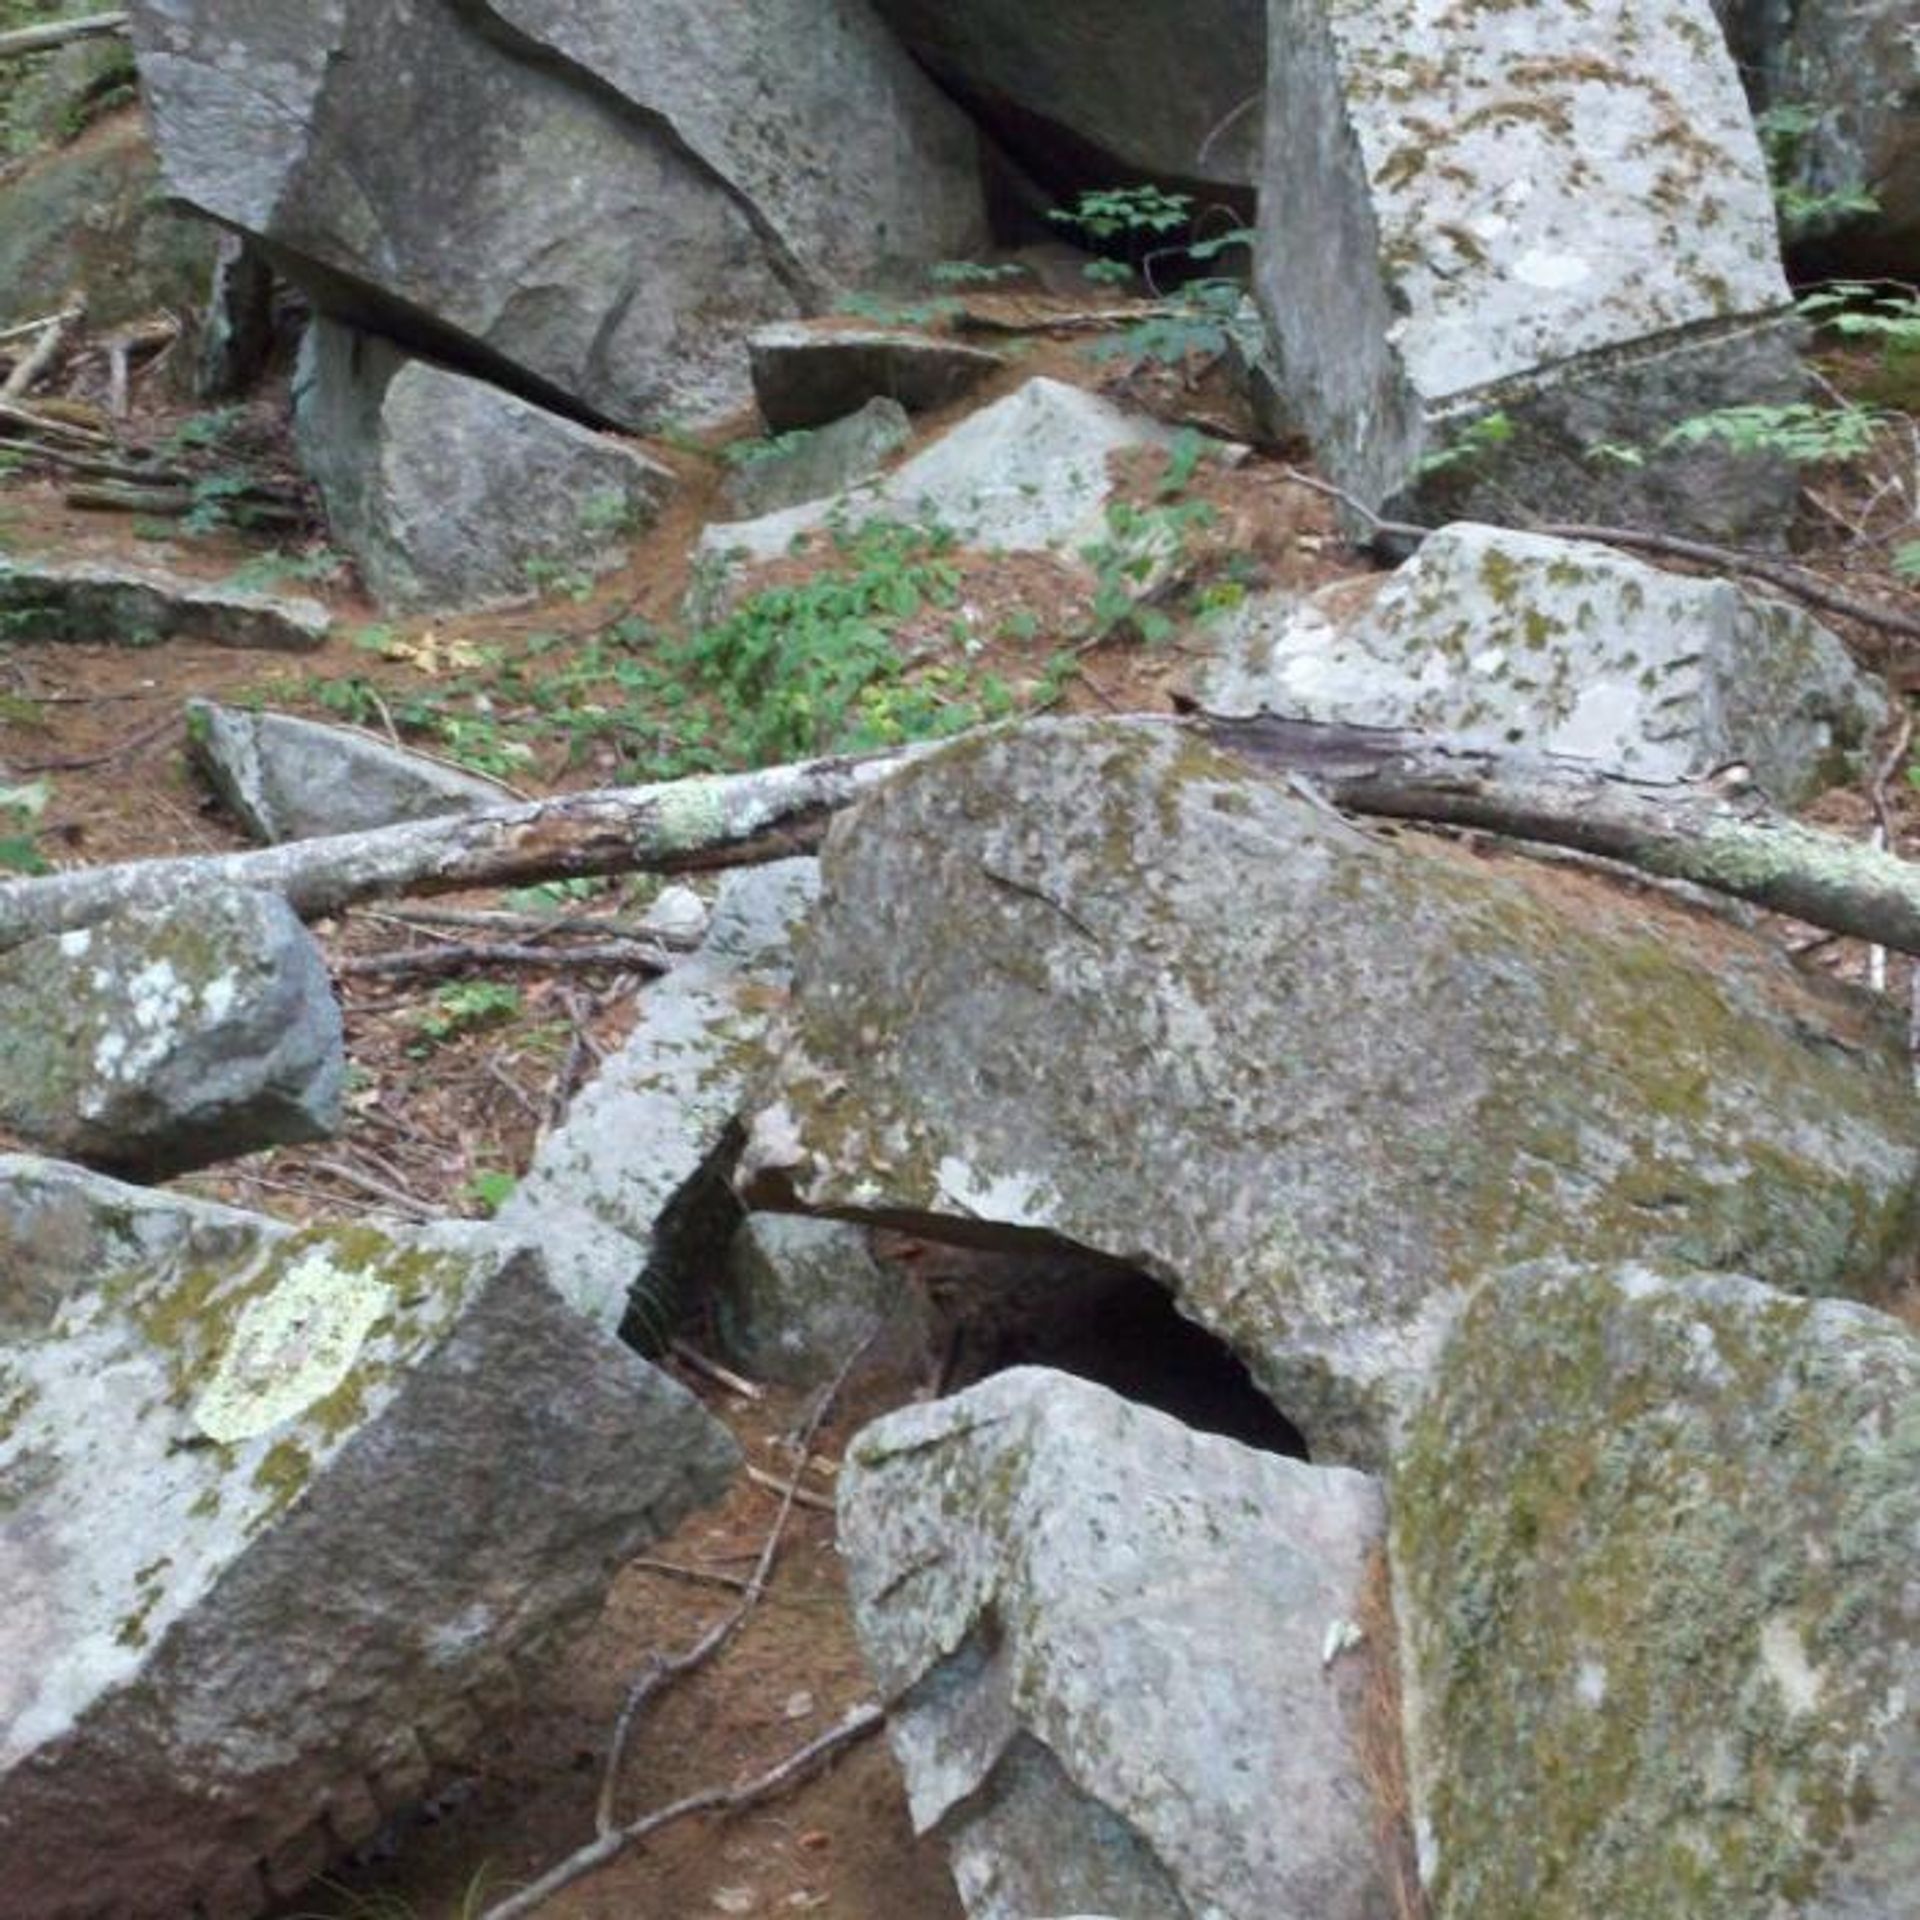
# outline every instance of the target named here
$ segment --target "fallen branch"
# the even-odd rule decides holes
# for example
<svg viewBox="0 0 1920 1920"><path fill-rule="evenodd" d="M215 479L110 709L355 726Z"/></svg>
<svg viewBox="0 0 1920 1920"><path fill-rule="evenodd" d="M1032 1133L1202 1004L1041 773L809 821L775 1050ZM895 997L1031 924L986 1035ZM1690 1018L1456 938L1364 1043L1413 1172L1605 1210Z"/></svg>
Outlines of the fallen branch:
<svg viewBox="0 0 1920 1920"><path fill-rule="evenodd" d="M80 39L124 33L129 25L126 12L112 12L44 24L0 34L0 60L51 50Z"/></svg>
<svg viewBox="0 0 1920 1920"><path fill-rule="evenodd" d="M63 350L72 328L78 324L79 314L76 310L69 310L48 322L32 346L17 362L0 385L0 399L13 400L24 397L41 377L50 370Z"/></svg>
<svg viewBox="0 0 1920 1920"><path fill-rule="evenodd" d="M738 774L589 792L235 853L135 861L0 884L0 951L27 939L84 926L127 907L173 901L219 885L279 892L303 918L315 919L368 899L637 871L679 872L769 860L816 847L828 818L929 748L911 747L860 758L832 757Z"/></svg>
<svg viewBox="0 0 1920 1920"><path fill-rule="evenodd" d="M560 971L608 968L657 975L671 970L676 958L662 950L626 941L544 946L502 943L456 943L437 947L346 957L335 968L343 976L402 977L436 977L474 970Z"/></svg>
<svg viewBox="0 0 1920 1920"><path fill-rule="evenodd" d="M74 304L55 313L0 328L0 345L36 334L49 327L80 317L85 309Z"/></svg>

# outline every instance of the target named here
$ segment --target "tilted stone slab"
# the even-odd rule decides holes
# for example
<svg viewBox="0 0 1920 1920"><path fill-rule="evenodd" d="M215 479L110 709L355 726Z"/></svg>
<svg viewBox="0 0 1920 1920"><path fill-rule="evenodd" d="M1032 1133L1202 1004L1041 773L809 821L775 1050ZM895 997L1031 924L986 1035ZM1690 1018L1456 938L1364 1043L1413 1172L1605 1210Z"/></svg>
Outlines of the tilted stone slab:
<svg viewBox="0 0 1920 1920"><path fill-rule="evenodd" d="M1735 582L1665 573L1604 547L1483 526L1457 525L1439 531L1358 611L1350 582L1311 599L1259 594L1201 632L1218 657L1200 676L1196 697L1208 711L1238 716L1261 711L1314 720L1411 728L1580 757L1634 777L1677 780L1742 761L1776 803L1794 808L1828 785L1856 777L1886 712L1885 694L1856 667L1840 641L1799 608L1749 592Z"/></svg>
<svg viewBox="0 0 1920 1920"><path fill-rule="evenodd" d="M1400 518L1513 518L1514 501L1534 517L1694 528L1721 537L1779 540L1792 513L1794 475L1781 461L1705 447L1664 455L1653 444L1679 422L1720 408L1797 398L1799 377L1772 202L1746 102L1707 0L1648 0L1435 10L1411 0L1361 7L1324 0L1276 0L1269 10L1271 51L1256 280L1280 348L1283 386L1331 476L1368 505ZM1503 415L1511 437L1475 444L1472 429Z"/></svg>
<svg viewBox="0 0 1920 1920"><path fill-rule="evenodd" d="M1902 1039L1879 1004L1806 979L1766 942L1519 863L1495 871L1416 838L1370 835L1162 722L1057 721L1010 728L919 760L834 824L791 1006L787 1052L756 1104L741 1176L750 1203L808 1205L962 1239L1051 1234L1137 1266L1174 1289L1180 1310L1231 1345L1320 1460L1382 1460L1464 1289L1498 1265L1555 1254L1667 1257L1748 1270L1807 1293L1864 1293L1896 1283L1915 1249L1920 1130Z"/></svg>
<svg viewBox="0 0 1920 1920"><path fill-rule="evenodd" d="M820 328L788 323L761 329L748 342L755 399L768 428L776 433L825 426L876 398L890 399L911 412L929 411L958 400L1006 364L1002 356L988 350L904 328Z"/></svg>
<svg viewBox="0 0 1920 1920"><path fill-rule="evenodd" d="M1812 1920L1882 1920L1920 1907L1920 1339L1898 1320L1849 1304L1797 1300L1747 1280L1644 1268L1560 1266L1503 1274L1483 1288L1460 1323L1392 1478L1395 1582L1401 1609L1415 1792L1435 1920L1589 1920L1601 1914L1705 1920L1790 1913Z"/></svg>
<svg viewBox="0 0 1920 1920"><path fill-rule="evenodd" d="M1394 1911L1376 1816L1356 1751L1367 1654L1328 1657L1358 1613L1367 1563L1385 1529L1379 1485L1350 1469L1318 1468L1202 1434L1070 1375L1021 1367L953 1398L893 1414L862 1431L850 1448L839 1494L839 1533L861 1644L883 1694L917 1829L944 1837L971 1920L1012 1920L1081 1908L1240 1920L1386 1920Z"/></svg>
<svg viewBox="0 0 1920 1920"><path fill-rule="evenodd" d="M332 617L322 604L305 598L269 596L211 585L149 568L85 561L24 560L0 555L0 628L10 640L144 647L172 640L198 641L218 646L288 652L312 651L325 644Z"/></svg>
<svg viewBox="0 0 1920 1920"><path fill-rule="evenodd" d="M342 1021L322 953L290 907L280 897L240 888L216 888L168 907L126 909L83 929L27 941L0 955L0 1121L31 1143L71 1158L139 1177L164 1177L271 1146L326 1138L339 1129L346 1072Z"/></svg>
<svg viewBox="0 0 1920 1920"><path fill-rule="evenodd" d="M9 1910L44 1920L244 1915L282 1896L425 1789L431 1766L469 1751L484 1703L511 1696L510 1664L596 1607L617 1564L723 1487L736 1458L732 1442L683 1390L595 1330L548 1288L535 1257L470 1228L391 1236L367 1226L294 1229L222 1208L152 1195L44 1162L0 1159L0 1613L0 1876Z"/></svg>
<svg viewBox="0 0 1920 1920"><path fill-rule="evenodd" d="M772 443L733 469L723 484L723 495L731 512L754 518L838 494L876 475L888 458L909 443L912 428L905 410L896 400L877 398L829 424Z"/></svg>

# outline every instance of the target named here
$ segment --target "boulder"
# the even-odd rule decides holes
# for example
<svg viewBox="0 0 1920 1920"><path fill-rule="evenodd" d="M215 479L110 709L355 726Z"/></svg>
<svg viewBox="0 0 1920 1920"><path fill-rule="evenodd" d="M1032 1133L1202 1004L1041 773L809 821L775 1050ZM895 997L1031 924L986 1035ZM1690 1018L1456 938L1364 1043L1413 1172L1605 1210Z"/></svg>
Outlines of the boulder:
<svg viewBox="0 0 1920 1920"><path fill-rule="evenodd" d="M0 554L0 623L10 640L143 647L181 638L218 646L276 651L312 651L324 644L332 621L326 608L314 600L229 589L169 574L160 569L94 562L27 559Z"/></svg>
<svg viewBox="0 0 1920 1920"><path fill-rule="evenodd" d="M1420 729L1581 757L1634 777L1669 781L1744 762L1773 801L1794 808L1828 785L1855 778L1886 712L1885 695L1854 664L1841 642L1797 607L1749 593L1735 581L1664 573L1607 548L1485 526L1455 525L1433 535L1366 605L1354 609L1350 583L1311 600L1275 594L1253 596L1204 633L1217 658L1200 675L1195 695L1206 710L1235 716L1262 711L1316 720Z"/></svg>
<svg viewBox="0 0 1920 1920"><path fill-rule="evenodd" d="M748 342L755 399L768 428L775 433L826 426L877 397L893 401L910 412L930 411L957 401L1006 364L1003 357L990 351L905 328L815 328L788 323L760 329Z"/></svg>
<svg viewBox="0 0 1920 1920"><path fill-rule="evenodd" d="M758 323L824 307L836 293L971 250L984 224L974 133L858 0L787 0L723 9L672 0L327 0L323 6L252 0L137 0L131 11L142 76L170 189L203 212L262 237L326 311L584 417L634 428L666 412L725 408L742 388L741 339Z"/></svg>
<svg viewBox="0 0 1920 1920"><path fill-rule="evenodd" d="M1599 42L1590 8L1574 3L1435 11L1412 0L1358 8L1319 0L1274 0L1256 283L1276 337L1284 387L1330 476L1369 507L1403 520L1536 518L1653 525L1725 540L1779 543L1793 513L1795 470L1768 454L1733 454L1719 441L1662 450L1668 429L1724 407L1797 399L1801 374L1767 182L1745 99L1706 0L1620 0Z"/></svg>
<svg viewBox="0 0 1920 1920"><path fill-rule="evenodd" d="M1046 1233L1123 1261L1174 1289L1181 1311L1231 1346L1319 1460L1378 1462L1412 1404L1463 1289L1495 1267L1544 1256L1661 1257L1748 1271L1808 1294L1868 1294L1897 1283L1916 1246L1920 1129L1903 1040L1880 1003L1806 978L1771 944L1660 904L1527 864L1461 860L1432 839L1364 834L1278 780L1244 769L1165 721L1029 722L921 758L833 824L822 861L823 891L796 976L783 1061L756 1097L740 1180L749 1204L814 1207L923 1234L1015 1244Z"/></svg>
<svg viewBox="0 0 1920 1920"><path fill-rule="evenodd" d="M943 1837L971 1920L1014 1920L1078 1908L1243 1920L1388 1920L1397 1909L1360 1754L1367 1653L1329 1656L1360 1609L1367 1567L1385 1528L1379 1485L1350 1469L1318 1468L1205 1435L1069 1375L1021 1367L948 1400L900 1411L863 1430L850 1447L839 1493L840 1544L862 1646L884 1699L916 1829Z"/></svg>
<svg viewBox="0 0 1920 1920"><path fill-rule="evenodd" d="M296 421L301 458L322 493L331 534L353 557L372 594L388 608L469 608L523 595L544 569L596 571L618 562L630 537L650 524L675 486L671 472L642 453L489 384L407 356L383 341L320 318L310 327L296 380Z"/></svg>
<svg viewBox="0 0 1920 1920"><path fill-rule="evenodd" d="M194 699L186 706L189 753L220 799L253 838L264 844L355 831L507 804L513 796L491 781L393 746L371 734L276 713L230 707Z"/></svg>
<svg viewBox="0 0 1920 1920"><path fill-rule="evenodd" d="M1745 1279L1630 1266L1560 1265L1491 1279L1462 1318L1392 1478L1393 1552L1404 1639L1415 1800L1435 1920L1590 1920L1598 1914L1717 1920L1779 1915L1865 1920L1920 1911L1920 1603L1920 1340L1901 1322L1850 1304L1796 1300Z"/></svg>
<svg viewBox="0 0 1920 1920"><path fill-rule="evenodd" d="M608 1330L627 1325L637 1341L657 1340L669 1321L693 1251L710 1270L718 1269L739 1214L715 1168L725 1159L750 1073L762 1062L768 1020L787 978L790 945L818 884L813 860L792 860L738 872L723 886L704 945L688 961L643 990L634 1031L574 1101L565 1122L543 1139L528 1170L493 1218L499 1232L541 1246L552 1283L572 1307Z"/></svg>
<svg viewBox="0 0 1920 1920"><path fill-rule="evenodd" d="M41 1162L0 1159L0 1666L0 1876L11 1911L40 1920L248 1915L297 1887L424 1792L432 1769L472 1755L481 1714L512 1699L514 1665L597 1607L618 1564L723 1488L737 1460L731 1439L684 1391L572 1313L544 1283L537 1258L467 1228L392 1235L367 1226L290 1228L224 1208L144 1193Z"/></svg>
<svg viewBox="0 0 1920 1920"><path fill-rule="evenodd" d="M912 436L907 412L897 401L877 397L841 419L770 442L748 443L749 456L728 475L723 492L730 509L743 517L756 517L840 493L873 476Z"/></svg>
<svg viewBox="0 0 1920 1920"><path fill-rule="evenodd" d="M164 1177L274 1145L326 1138L339 1129L346 1068L341 1018L321 952L289 906L278 896L223 886L161 908L128 908L81 930L33 939L0 954L0 1124L63 1156L140 1177Z"/></svg>

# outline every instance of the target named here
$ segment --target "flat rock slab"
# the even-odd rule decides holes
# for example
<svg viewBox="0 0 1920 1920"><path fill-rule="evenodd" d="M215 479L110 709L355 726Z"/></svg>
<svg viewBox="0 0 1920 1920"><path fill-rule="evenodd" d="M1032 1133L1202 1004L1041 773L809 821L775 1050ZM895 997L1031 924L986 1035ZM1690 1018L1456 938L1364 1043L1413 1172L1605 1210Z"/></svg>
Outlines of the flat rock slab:
<svg viewBox="0 0 1920 1920"><path fill-rule="evenodd" d="M282 714L229 707L195 699L186 706L190 755L219 798L255 840L264 844L363 830L512 803L514 796L491 781L393 746L371 734Z"/></svg>
<svg viewBox="0 0 1920 1920"><path fill-rule="evenodd" d="M1237 717L1264 711L1295 718L1420 730L1580 757L1632 777L1673 781L1741 761L1776 804L1795 808L1826 786L1856 777L1886 712L1885 694L1856 667L1840 641L1797 607L1748 592L1735 582L1666 573L1607 548L1483 526L1455 525L1432 535L1370 602L1356 609L1350 582L1314 598L1258 595L1201 632L1218 657L1198 678L1196 697L1205 710Z"/></svg>
<svg viewBox="0 0 1920 1920"><path fill-rule="evenodd" d="M324 645L331 623L329 611L318 602L298 597L278 597L221 588L149 568L131 568L91 562L28 561L0 556L0 628L10 640L143 647L181 638L226 647L302 653Z"/></svg>
<svg viewBox="0 0 1920 1920"><path fill-rule="evenodd" d="M822 861L822 894L796 976L783 1063L757 1099L741 1177L750 1205L807 1205L940 1236L1016 1244L1038 1230L1121 1260L1172 1287L1183 1312L1233 1347L1318 1460L1378 1462L1413 1403L1461 1291L1498 1266L1565 1253L1740 1266L1806 1293L1862 1293L1898 1283L1915 1248L1920 1126L1902 1039L1878 1003L1808 981L1766 942L1519 863L1498 871L1411 836L1371 836L1163 722L1080 720L1014 726L920 759L834 823Z"/></svg>
<svg viewBox="0 0 1920 1920"><path fill-rule="evenodd" d="M138 1177L168 1176L275 1145L326 1138L339 1129L346 1070L342 1022L322 953L290 907L276 895L219 887L169 907L126 909L80 930L27 941L0 955L0 1120L24 1139L70 1158Z"/></svg>
<svg viewBox="0 0 1920 1920"><path fill-rule="evenodd" d="M565 1122L545 1137L525 1175L494 1216L500 1233L541 1246L553 1284L574 1309L611 1331L631 1320L637 1335L658 1335L666 1296L677 1286L676 1251L688 1239L700 1246L717 1271L738 1216L722 1182L704 1177L723 1153L753 1072L765 1064L766 1027L788 979L791 943L818 886L816 862L798 859L740 872L724 886L703 946L687 962L644 989L633 1033L575 1099Z"/></svg>
<svg viewBox="0 0 1920 1920"><path fill-rule="evenodd" d="M595 1608L619 1563L722 1489L737 1459L732 1442L688 1394L572 1313L544 1282L536 1257L468 1228L392 1236L367 1226L294 1229L226 1209L149 1194L41 1161L0 1159L0 1489L0 1876L11 1910L43 1920L245 1915L286 1895L421 1794L432 1767L471 1752L484 1704L511 1698L510 1664Z"/></svg>
<svg viewBox="0 0 1920 1920"><path fill-rule="evenodd" d="M1461 1321L1393 1476L1394 1560L1405 1642L1416 1799L1436 1920L1590 1920L1599 1914L1718 1920L1780 1914L1863 1920L1920 1912L1920 1572L1920 1340L1902 1322L1850 1304L1797 1300L1747 1280L1637 1267L1554 1266L1490 1280Z"/></svg>
<svg viewBox="0 0 1920 1920"><path fill-rule="evenodd" d="M826 329L782 323L756 332L748 342L755 398L768 428L775 433L822 426L852 412L874 398L892 399L909 412L931 411L961 398L1006 364L1000 354L903 328Z"/></svg>
<svg viewBox="0 0 1920 1920"><path fill-rule="evenodd" d="M971 1920L1016 1920L1085 1906L1122 1914L1217 1915L1222 1920L1385 1920L1395 1910L1356 1744L1365 1662L1327 1652L1359 1610L1366 1567L1385 1530L1380 1487L1352 1470L1318 1468L1202 1434L1070 1375L1019 1367L951 1399L893 1414L864 1430L850 1447L839 1495L840 1539L861 1643L883 1695L917 1830L942 1834Z"/></svg>
<svg viewBox="0 0 1920 1920"><path fill-rule="evenodd" d="M1399 518L1511 518L1493 503L1518 500L1540 517L1693 528L1723 537L1780 539L1792 514L1792 473L1779 461L1707 447L1667 455L1651 450L1668 428L1721 407L1797 398L1799 377L1768 181L1738 77L1706 0L1623 0L1606 10L1604 32L1582 0L1437 12L1419 0L1360 7L1319 0L1276 0L1269 10L1270 55L1257 282L1280 348L1284 385L1331 476L1368 505ZM1475 445L1470 430L1496 414L1508 437ZM1626 444L1641 463L1606 458L1600 448Z"/></svg>
<svg viewBox="0 0 1920 1920"><path fill-rule="evenodd" d="M873 398L843 417L752 448L751 455L729 473L722 491L730 509L741 516L756 517L836 495L874 476L911 438L911 425L904 407L890 398Z"/></svg>

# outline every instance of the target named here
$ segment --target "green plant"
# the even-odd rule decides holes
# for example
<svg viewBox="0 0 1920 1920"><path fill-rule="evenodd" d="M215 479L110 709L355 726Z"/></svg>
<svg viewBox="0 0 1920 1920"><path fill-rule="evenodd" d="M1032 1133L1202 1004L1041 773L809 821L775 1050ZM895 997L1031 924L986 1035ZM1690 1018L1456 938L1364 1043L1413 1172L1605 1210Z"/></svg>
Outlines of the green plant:
<svg viewBox="0 0 1920 1920"><path fill-rule="evenodd" d="M817 429L801 428L769 436L728 442L720 448L720 456L728 466L738 469L750 468L770 459L781 457L796 451L815 437Z"/></svg>
<svg viewBox="0 0 1920 1920"><path fill-rule="evenodd" d="M1845 338L1870 340L1891 357L1920 354L1920 296L1913 288L1887 283L1829 281L1805 294L1796 303L1798 313Z"/></svg>
<svg viewBox="0 0 1920 1920"><path fill-rule="evenodd" d="M1047 217L1060 224L1077 227L1095 242L1105 242L1123 236L1160 235L1185 227L1191 221L1192 196L1182 193L1168 193L1152 184L1084 190L1071 207L1051 209Z"/></svg>
<svg viewBox="0 0 1920 1920"><path fill-rule="evenodd" d="M994 265L965 260L936 262L929 270L929 279L936 286L947 287L977 285L990 285L1027 277L1029 270L1021 263L1011 262Z"/></svg>
<svg viewBox="0 0 1920 1920"><path fill-rule="evenodd" d="M275 550L253 557L228 575L224 584L231 590L242 592L268 592L289 581L307 584L329 584L341 579L347 566L344 558L329 547L321 546L302 554L290 554Z"/></svg>
<svg viewBox="0 0 1920 1920"><path fill-rule="evenodd" d="M845 296L838 302L836 310L841 314L865 319L876 325L921 328L943 325L962 312L961 302L949 297L914 303L902 303L864 292L855 292Z"/></svg>
<svg viewBox="0 0 1920 1920"><path fill-rule="evenodd" d="M623 536L633 531L635 523L634 503L628 495L615 487L589 492L582 501L578 515L579 524L583 532L591 536Z"/></svg>
<svg viewBox="0 0 1920 1920"><path fill-rule="evenodd" d="M1668 429L1655 444L1662 449L1694 447L1713 441L1735 454L1767 454L1798 464L1810 465L1858 458L1869 452L1887 417L1882 411L1852 403L1825 406L1809 403L1733 406L1694 416Z"/></svg>
<svg viewBox="0 0 1920 1920"><path fill-rule="evenodd" d="M523 562L522 571L530 589L541 597L563 596L578 604L590 600L595 590L595 582L590 574L551 556L532 556Z"/></svg>
<svg viewBox="0 0 1920 1920"><path fill-rule="evenodd" d="M503 983L481 980L464 980L445 985L433 995L431 1005L415 1016L416 1043L408 1047L409 1054L418 1057L467 1033L504 1023L522 1012L522 996L517 988Z"/></svg>
<svg viewBox="0 0 1920 1920"><path fill-rule="evenodd" d="M1080 550L1096 575L1090 638L1099 639L1129 628L1148 644L1162 644L1176 632L1175 620L1145 599L1161 581L1175 573L1188 554L1193 534L1213 524L1213 510L1203 501L1176 501L1142 507L1116 500L1106 508L1104 537Z"/></svg>
<svg viewBox="0 0 1920 1920"><path fill-rule="evenodd" d="M50 788L43 779L21 785L0 787L0 870L23 875L41 875L51 870L38 848L35 824L42 816L51 796Z"/></svg>
<svg viewBox="0 0 1920 1920"><path fill-rule="evenodd" d="M463 1196L478 1205L487 1216L495 1214L517 1188L518 1180L513 1173L502 1170L480 1170L468 1179L460 1190Z"/></svg>
<svg viewBox="0 0 1920 1920"><path fill-rule="evenodd" d="M1514 423L1504 411L1495 410L1477 418L1454 433L1446 445L1421 456L1415 463L1415 472L1422 477L1467 467L1482 460L1495 449L1511 441L1517 432Z"/></svg>
<svg viewBox="0 0 1920 1920"><path fill-rule="evenodd" d="M1778 103L1756 116L1755 123L1770 181L1782 238L1790 243L1827 230L1850 217L1879 211L1879 202L1863 183L1849 183L1827 191L1808 191L1795 178L1808 138L1821 126L1822 110L1808 103Z"/></svg>

